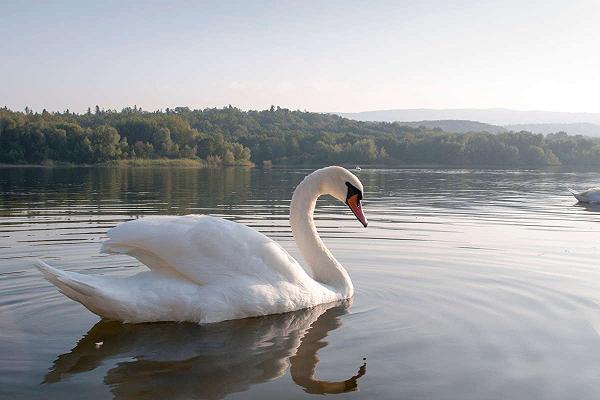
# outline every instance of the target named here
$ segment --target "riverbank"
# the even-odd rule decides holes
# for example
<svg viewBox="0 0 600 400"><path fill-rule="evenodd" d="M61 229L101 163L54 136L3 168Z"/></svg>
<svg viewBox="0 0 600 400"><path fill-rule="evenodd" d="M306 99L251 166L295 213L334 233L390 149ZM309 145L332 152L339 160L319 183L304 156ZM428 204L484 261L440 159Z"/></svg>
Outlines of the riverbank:
<svg viewBox="0 0 600 400"><path fill-rule="evenodd" d="M118 167L173 167L196 168L204 168L210 166L206 161L198 159L123 159L121 160L114 160L99 164L97 166Z"/></svg>
<svg viewBox="0 0 600 400"><path fill-rule="evenodd" d="M241 163L233 165L225 165L221 163L213 163L200 159L167 159L161 158L159 159L129 159L113 160L101 163L93 164L80 164L60 162L56 162L52 160L45 160L39 164L12 164L0 163L0 168L15 168L19 167L36 168L67 167L153 167L151 168L160 167L195 168L208 168L231 167L254 167L254 163Z"/></svg>

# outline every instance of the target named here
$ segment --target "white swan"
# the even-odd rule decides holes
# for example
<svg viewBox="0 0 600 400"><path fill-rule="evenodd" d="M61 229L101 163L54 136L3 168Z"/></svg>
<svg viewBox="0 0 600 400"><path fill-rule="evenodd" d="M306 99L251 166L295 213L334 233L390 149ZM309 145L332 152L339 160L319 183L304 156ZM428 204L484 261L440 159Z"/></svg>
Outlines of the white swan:
<svg viewBox="0 0 600 400"><path fill-rule="evenodd" d="M158 321L186 321L206 323L293 311L352 297L354 290L348 273L329 251L319 237L313 222L313 213L318 196L329 194L347 204L361 223L366 227L367 223L361 204L363 189L361 182L351 173L342 167L327 167L311 173L295 189L290 206L290 223L295 241L310 270L306 271L278 244L264 235L244 225L219 218L198 215L147 217L123 223L108 231L109 240L103 243L102 252L128 254L145 264L150 270L125 278L82 275L78 273L58 270L41 261L37 265L46 278L64 294L102 317L131 323Z"/></svg>
<svg viewBox="0 0 600 400"><path fill-rule="evenodd" d="M600 203L600 187L594 187L588 189L581 192L577 192L572 189L568 189L571 194L580 202L585 203Z"/></svg>

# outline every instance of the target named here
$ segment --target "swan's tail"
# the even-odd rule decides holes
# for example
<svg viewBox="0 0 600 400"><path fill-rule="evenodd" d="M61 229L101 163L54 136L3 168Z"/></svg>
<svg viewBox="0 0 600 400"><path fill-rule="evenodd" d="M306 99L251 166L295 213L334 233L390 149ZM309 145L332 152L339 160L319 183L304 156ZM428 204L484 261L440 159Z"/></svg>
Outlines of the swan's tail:
<svg viewBox="0 0 600 400"><path fill-rule="evenodd" d="M45 279L57 287L61 293L74 300L82 304L91 311L99 315L103 315L102 309L98 306L102 304L102 300L105 296L102 289L96 284L94 277L84 275L73 272L63 271L55 268L40 260L36 260L36 266L42 273Z"/></svg>
<svg viewBox="0 0 600 400"><path fill-rule="evenodd" d="M80 302L81 297L83 296L87 297L100 295L100 290L88 282L85 281L90 279L84 275L83 275L72 272L63 271L55 268L40 260L37 259L36 266L42 273L46 279L57 287L62 292L69 297Z"/></svg>
<svg viewBox="0 0 600 400"><path fill-rule="evenodd" d="M574 190L570 188L568 188L568 190L578 201L582 201L580 194Z"/></svg>

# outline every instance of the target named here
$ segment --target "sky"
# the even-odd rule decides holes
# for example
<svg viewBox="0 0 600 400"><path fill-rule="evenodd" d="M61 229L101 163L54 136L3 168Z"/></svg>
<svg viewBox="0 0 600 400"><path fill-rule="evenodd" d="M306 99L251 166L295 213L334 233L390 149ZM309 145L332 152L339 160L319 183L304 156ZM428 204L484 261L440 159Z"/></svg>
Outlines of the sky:
<svg viewBox="0 0 600 400"><path fill-rule="evenodd" d="M136 105L148 111L178 106L201 108L231 105L245 109L264 109L273 104L293 109L326 112L345 112L405 108L489 108L500 107L525 110L600 112L600 0L492 1L217 1L213 2L187 1L154 2L116 1L0 1L0 105L19 111L28 106L33 109L85 111L88 106L115 109Z"/></svg>

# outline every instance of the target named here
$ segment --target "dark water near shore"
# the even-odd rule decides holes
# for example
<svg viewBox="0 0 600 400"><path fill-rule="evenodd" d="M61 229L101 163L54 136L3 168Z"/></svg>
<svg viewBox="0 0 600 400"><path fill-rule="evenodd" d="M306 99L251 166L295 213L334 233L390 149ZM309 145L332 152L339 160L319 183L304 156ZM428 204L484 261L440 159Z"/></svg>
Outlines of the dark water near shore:
<svg viewBox="0 0 600 400"><path fill-rule="evenodd" d="M127 325L103 321L56 291L32 266L37 257L64 269L91 274L125 276L144 270L134 259L97 253L108 229L121 222L146 215L206 213L242 222L272 237L297 257L287 220L289 201L293 188L309 170L186 169L0 168L0 398L68 399L91 398L144 399L303 398L326 392L343 392L335 398L388 399L597 399L600 395L600 208L577 205L565 188L582 188L600 184L600 172L567 172L420 169L400 170L363 170L356 173L365 185L365 211L371 224L364 230L345 207L329 200L318 202L316 224L327 245L350 273L357 292L351 304L330 305L289 314L202 326L172 323Z"/></svg>

